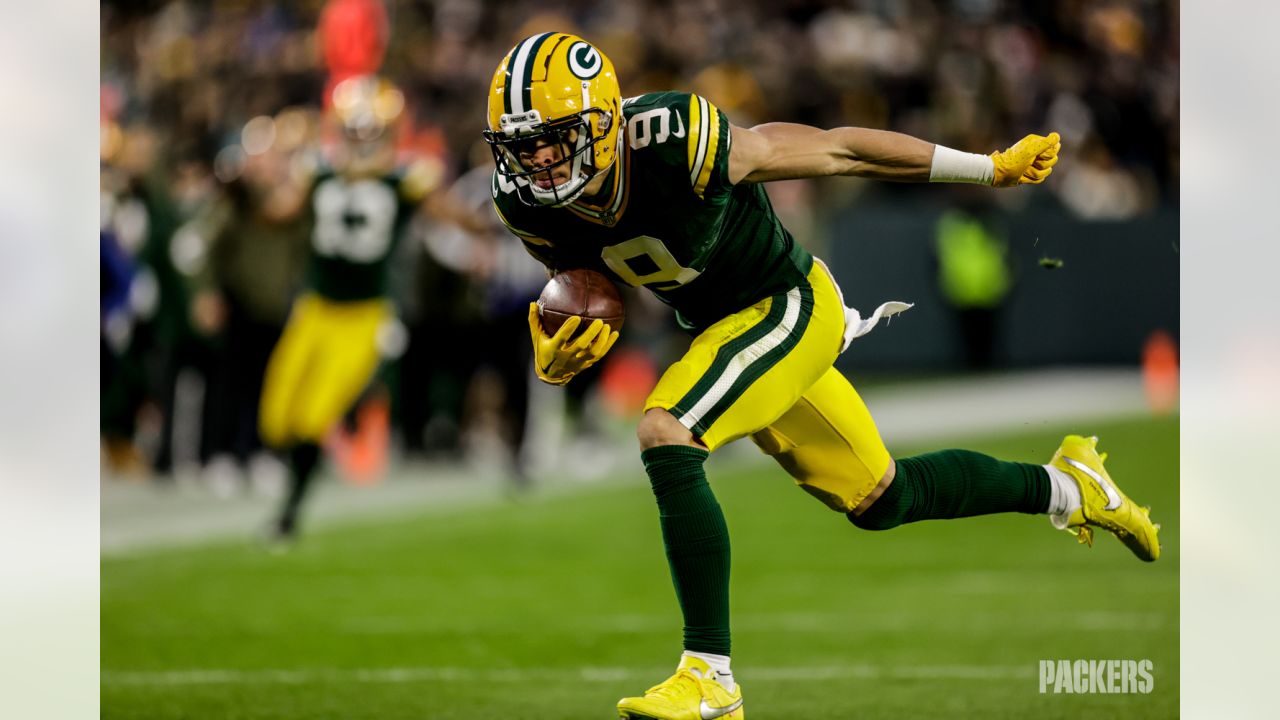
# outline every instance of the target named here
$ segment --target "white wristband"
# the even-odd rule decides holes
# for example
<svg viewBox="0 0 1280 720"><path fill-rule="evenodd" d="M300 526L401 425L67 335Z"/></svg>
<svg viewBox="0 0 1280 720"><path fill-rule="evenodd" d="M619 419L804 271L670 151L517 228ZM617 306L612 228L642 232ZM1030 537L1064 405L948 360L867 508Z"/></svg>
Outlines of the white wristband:
<svg viewBox="0 0 1280 720"><path fill-rule="evenodd" d="M992 186L994 179L994 164L992 158L986 155L960 152L940 145L935 145L930 172L930 182L971 183Z"/></svg>

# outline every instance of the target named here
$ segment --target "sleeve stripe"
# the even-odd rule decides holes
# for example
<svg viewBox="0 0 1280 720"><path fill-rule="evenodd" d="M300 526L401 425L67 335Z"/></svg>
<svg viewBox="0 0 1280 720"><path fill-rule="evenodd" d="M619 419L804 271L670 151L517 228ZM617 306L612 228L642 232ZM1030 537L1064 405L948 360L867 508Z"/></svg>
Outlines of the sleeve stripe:
<svg viewBox="0 0 1280 720"><path fill-rule="evenodd" d="M690 95L688 130L688 163L690 175L690 184L693 185L696 181L697 173L700 168L700 154L702 150L700 142L702 134L699 130L701 116L699 98L695 95Z"/></svg>
<svg viewBox="0 0 1280 720"><path fill-rule="evenodd" d="M715 166L719 131L719 113L713 104L698 96L692 96L697 100L696 104L691 100L691 116L690 125L698 127L698 149L695 157L691 159L691 183L696 194L702 198ZM693 120L696 112L697 121Z"/></svg>
<svg viewBox="0 0 1280 720"><path fill-rule="evenodd" d="M708 101L704 100L707 119L707 143L706 158L703 164L699 177L695 186L695 191L700 197L705 190L710 180L718 159L718 148L720 124L719 112L715 106Z"/></svg>

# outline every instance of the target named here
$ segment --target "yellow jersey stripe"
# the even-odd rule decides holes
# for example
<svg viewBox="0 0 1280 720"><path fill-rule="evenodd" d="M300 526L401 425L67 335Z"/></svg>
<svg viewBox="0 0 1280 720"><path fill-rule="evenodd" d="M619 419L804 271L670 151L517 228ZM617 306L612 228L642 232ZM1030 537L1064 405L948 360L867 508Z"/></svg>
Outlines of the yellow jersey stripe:
<svg viewBox="0 0 1280 720"><path fill-rule="evenodd" d="M700 127L702 116L700 109L700 97L691 94L689 107L688 162L691 186L695 183L700 169L700 152L702 148L701 138L703 137Z"/></svg>
<svg viewBox="0 0 1280 720"><path fill-rule="evenodd" d="M713 104L705 100L701 101L706 105L703 109L706 134L706 144L705 155L694 186L694 192L702 198L716 164L719 137L719 113Z"/></svg>

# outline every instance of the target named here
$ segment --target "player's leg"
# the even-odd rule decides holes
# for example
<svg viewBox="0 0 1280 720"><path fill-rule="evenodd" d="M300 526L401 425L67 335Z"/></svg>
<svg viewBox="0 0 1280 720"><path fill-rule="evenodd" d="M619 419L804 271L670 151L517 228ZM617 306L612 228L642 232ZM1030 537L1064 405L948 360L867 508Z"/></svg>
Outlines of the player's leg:
<svg viewBox="0 0 1280 720"><path fill-rule="evenodd" d="M1046 513L1054 487L1044 466L1002 461L968 450L945 450L894 461L885 448L871 416L857 392L839 372L832 367L781 419L753 436L753 440L795 478L796 483L835 510L846 514L857 527L870 530L885 530L906 523L930 519L946 519L1004 512Z"/></svg>
<svg viewBox="0 0 1280 720"><path fill-rule="evenodd" d="M772 423L830 366L840 348L844 309L830 278L816 264L808 283L735 314L708 328L695 339L685 356L668 369L649 398L638 432L644 462L659 509L662 533L672 577L685 622L683 654L676 675L640 697L622 699L618 709L624 717L679 717L698 712L702 702L725 713L737 712L742 696L730 672L729 585L730 559L729 536L724 516L707 481L703 464L710 451Z"/></svg>
<svg viewBox="0 0 1280 720"><path fill-rule="evenodd" d="M1155 529L1106 476L1105 482L1116 492L1110 497L1102 490L1092 494L1081 479L1091 477L1077 465L1102 478L1105 474L1101 459L1085 439L1070 436L1049 465L1004 461L970 450L944 450L892 461L861 398L839 372L832 369L776 423L752 437L759 446L777 459L801 486L833 509L847 514L853 524L867 530L885 530L907 523L933 519L948 519L1006 512L1051 515L1060 527L1082 528L1085 524L1084 509L1112 504L1110 511L1089 511L1099 524L1112 530L1144 560L1158 557ZM1092 539L1086 528L1080 531L1082 539ZM1082 493L1094 501L1082 503Z"/></svg>
<svg viewBox="0 0 1280 720"><path fill-rule="evenodd" d="M272 540L288 540L294 537L296 510L320 459L320 447L312 442L301 440L295 427L301 399L312 385L309 375L319 354L325 331L322 300L305 294L295 302L287 324L267 363L259 405L259 434L265 445L285 454L289 470L289 485L281 512L269 531Z"/></svg>
<svg viewBox="0 0 1280 720"><path fill-rule="evenodd" d="M270 354L265 371L259 405L259 433L264 444L276 449L286 449L294 440L291 420L297 399L303 391L304 379L322 334L317 299L312 296L304 295L295 302L283 333Z"/></svg>
<svg viewBox="0 0 1280 720"><path fill-rule="evenodd" d="M882 496L861 514L850 513L850 521L864 529L881 530L920 520L947 519L1005 512L1048 514L1056 527L1072 531L1082 542L1092 544L1092 525L1109 530L1142 560L1153 561L1159 557L1158 528L1147 518L1148 509L1137 507L1112 481L1095 449L1097 438L1067 437L1048 465L1001 461L973 451L955 449L938 451L897 460L895 477Z"/></svg>
<svg viewBox="0 0 1280 720"><path fill-rule="evenodd" d="M848 513L850 521L859 528L870 530L887 530L906 523L935 519L951 519L1009 512L1043 514L1049 512L1055 487L1044 465L1003 461L977 452L960 449L947 449L896 460L892 479L881 496L863 511Z"/></svg>
<svg viewBox="0 0 1280 720"><path fill-rule="evenodd" d="M773 457L793 478L797 485L821 501L833 510L855 516L873 503L890 485L894 477L894 463L865 404L849 382L834 368L828 368L821 378L809 388L785 414L768 427L752 435L752 441L765 453Z"/></svg>
<svg viewBox="0 0 1280 720"><path fill-rule="evenodd" d="M299 401L294 430L301 439L319 443L351 407L372 378L379 362L377 339L379 330L390 320L390 307L384 300L328 304L324 314L324 334L312 370L309 374L306 394Z"/></svg>
<svg viewBox="0 0 1280 720"><path fill-rule="evenodd" d="M323 303L318 324L322 331L306 379L305 392L297 399L292 421L292 430L297 441L290 454L291 468L291 485L280 515L279 528L283 534L296 534L299 513L313 480L320 456L320 447L326 435L355 401L373 376L378 364L377 332L389 318L389 308L382 300L355 303Z"/></svg>
<svg viewBox="0 0 1280 720"><path fill-rule="evenodd" d="M652 408L646 412L638 427L641 456L658 507L665 552L684 620L684 651L727 657L730 651L729 600L730 545L726 521L706 477L704 466L709 451L664 408Z"/></svg>

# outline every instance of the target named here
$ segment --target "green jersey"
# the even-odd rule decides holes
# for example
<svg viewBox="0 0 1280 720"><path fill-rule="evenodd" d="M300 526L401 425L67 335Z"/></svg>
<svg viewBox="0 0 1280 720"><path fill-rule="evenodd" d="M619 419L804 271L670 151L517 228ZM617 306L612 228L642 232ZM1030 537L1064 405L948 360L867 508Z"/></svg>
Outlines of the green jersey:
<svg viewBox="0 0 1280 720"><path fill-rule="evenodd" d="M620 152L600 196L558 208L530 205L521 199L524 180L513 181L495 172L492 191L498 215L534 256L551 269L593 268L629 285L648 287L658 298L675 309L682 326L697 331L764 298L802 284L814 261L779 222L761 185L730 183L727 173L731 138L729 120L707 100L688 93L666 92L643 95L624 101L626 147Z"/></svg>
<svg viewBox="0 0 1280 720"><path fill-rule="evenodd" d="M307 273L307 285L310 290L330 300L343 301L367 300L384 296L387 292L388 264L397 240L416 203L400 173L351 180L327 171L316 178L310 193L310 207L314 218L311 251Z"/></svg>

